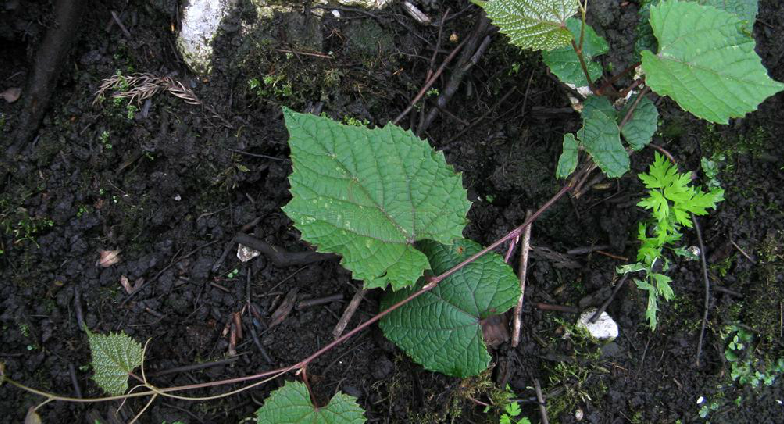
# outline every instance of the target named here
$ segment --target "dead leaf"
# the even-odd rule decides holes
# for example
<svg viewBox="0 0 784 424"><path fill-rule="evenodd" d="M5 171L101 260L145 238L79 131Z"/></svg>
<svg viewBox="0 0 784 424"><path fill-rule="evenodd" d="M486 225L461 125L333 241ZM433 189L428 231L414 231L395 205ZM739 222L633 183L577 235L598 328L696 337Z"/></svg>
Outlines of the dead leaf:
<svg viewBox="0 0 784 424"><path fill-rule="evenodd" d="M38 413L37 415L36 408L31 406L28 410L27 414L24 421L24 424L42 424L42 420Z"/></svg>
<svg viewBox="0 0 784 424"><path fill-rule="evenodd" d="M287 318L293 308L296 301L296 297L298 290L296 287L286 294L285 298L274 312L273 312L268 328L271 328L279 324Z"/></svg>
<svg viewBox="0 0 784 424"><path fill-rule="evenodd" d="M108 267L114 265L120 261L120 255L119 257L120 250L101 250L100 253L100 257L96 264L102 267Z"/></svg>
<svg viewBox="0 0 784 424"><path fill-rule="evenodd" d="M12 103L18 100L21 94L22 90L21 88L10 88L0 93L0 97L2 97L6 102L11 103Z"/></svg>
<svg viewBox="0 0 784 424"><path fill-rule="evenodd" d="M483 333L483 337L485 342L488 347L495 349L503 343L508 341L510 336L508 329L508 323L504 315L494 315L482 320L481 325Z"/></svg>
<svg viewBox="0 0 784 424"><path fill-rule="evenodd" d="M120 283L127 293L130 294L134 291L130 284L128 278L124 275L123 274L120 278Z"/></svg>

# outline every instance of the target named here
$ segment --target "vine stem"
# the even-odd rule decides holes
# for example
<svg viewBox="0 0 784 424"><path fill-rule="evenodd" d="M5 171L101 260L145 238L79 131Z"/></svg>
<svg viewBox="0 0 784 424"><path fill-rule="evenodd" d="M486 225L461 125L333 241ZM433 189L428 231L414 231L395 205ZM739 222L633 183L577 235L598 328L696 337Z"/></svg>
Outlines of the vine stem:
<svg viewBox="0 0 784 424"><path fill-rule="evenodd" d="M575 42L573 38L571 43L574 50L578 57L581 68L588 83L588 85L592 92L596 92L595 86L592 81L586 64L582 50Z"/></svg>
<svg viewBox="0 0 784 424"><path fill-rule="evenodd" d="M158 388L145 382L144 386L150 390L141 392L136 392L120 395L95 398L75 398L42 391L15 381L7 377L4 372L0 372L0 382L6 382L21 389L46 398L45 404L51 401L64 401L78 403L85 403L102 402L149 396L159 396L191 401L201 401L212 400L236 394L262 384L288 372L296 370L302 370L319 357L341 343L367 328L395 310L434 288L442 281L464 267L493 250L502 244L517 237L535 220L575 186L570 183L563 187L543 205L520 225L487 247L438 276L430 277L425 285L404 299L359 325L347 333L336 339L296 364L248 376L231 378L222 380L165 388ZM244 382L263 379L238 389L217 395L204 397L188 397L175 395L171 393Z"/></svg>
<svg viewBox="0 0 784 424"><path fill-rule="evenodd" d="M577 44L574 39L571 40L571 44L576 54L589 87L594 94L598 94L596 88L591 79L583 53L583 49L586 21L586 16L588 4L588 0L585 0L584 4L580 4L581 16L581 27L580 36Z"/></svg>

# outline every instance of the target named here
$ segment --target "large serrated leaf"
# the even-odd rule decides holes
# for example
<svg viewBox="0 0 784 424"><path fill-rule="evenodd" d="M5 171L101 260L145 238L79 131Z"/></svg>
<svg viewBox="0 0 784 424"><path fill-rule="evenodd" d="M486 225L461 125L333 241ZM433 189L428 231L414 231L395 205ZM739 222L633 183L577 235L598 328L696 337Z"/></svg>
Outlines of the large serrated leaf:
<svg viewBox="0 0 784 424"><path fill-rule="evenodd" d="M543 52L543 61L562 82L575 85L579 87L588 85L577 54L570 45L549 51ZM587 68L592 82L602 76L602 65L593 61L594 58L607 52L609 47L606 41L593 30L590 26L586 24L582 49ZM580 39L582 20L570 17L567 21L567 27L576 41Z"/></svg>
<svg viewBox="0 0 784 424"><path fill-rule="evenodd" d="M743 23L742 28L745 33L751 35L758 11L758 0L687 0L703 5L709 5L728 12L737 16ZM639 15L640 19L635 31L636 35L634 50L635 59L640 60L642 51L647 50L655 51L657 47L656 37L655 39L649 20L650 12L650 7L658 4L660 0L642 0L640 4Z"/></svg>
<svg viewBox="0 0 784 424"><path fill-rule="evenodd" d="M520 293L519 283L512 270L498 254L490 253L467 265L442 281L439 285L381 319L380 325L386 336L403 349L416 361L428 369L457 377L465 377L478 374L487 368L490 358L483 340L481 320L490 316L503 313L515 305ZM481 250L481 245L469 240L457 240L450 247L429 240L418 244L428 257L436 275L442 273ZM382 301L381 309L385 309L408 296L424 283L420 282L415 288L387 294Z"/></svg>
<svg viewBox="0 0 784 424"><path fill-rule="evenodd" d="M564 134L563 145L563 151L559 158L557 165L556 174L557 178L567 178L576 168L578 160L578 143L573 134L569 133Z"/></svg>
<svg viewBox="0 0 784 424"><path fill-rule="evenodd" d="M609 109L603 104L606 99L601 98L593 102L587 102L594 97L589 97L586 101L583 112L583 126L578 133L583 146L597 164L608 177L619 178L629 170L629 157L620 140L620 131L616 122L615 112L611 105Z"/></svg>
<svg viewBox="0 0 784 424"><path fill-rule="evenodd" d="M487 15L495 25L499 27L501 32L509 37L512 44L524 49L541 50L552 50L569 44L572 39L572 35L565 27L566 20L578 11L578 0L490 0L486 2L473 0L477 4L484 8Z"/></svg>
<svg viewBox="0 0 784 424"><path fill-rule="evenodd" d="M621 129L621 132L630 147L635 150L640 150L649 144L658 126L658 110L652 101L646 97L642 97L633 112L631 117ZM637 94L627 101L626 105L618 114L618 123L620 124L627 114L630 107L635 104L637 98Z"/></svg>
<svg viewBox="0 0 784 424"><path fill-rule="evenodd" d="M284 108L294 171L290 177L292 200L283 209L301 232L303 239L316 245L319 251L341 254L343 266L352 271L355 279L365 280L365 288L386 287L389 283L395 290L414 284L429 266L426 256L414 248L413 243L426 238L446 243L461 237L470 203L460 177L446 162L442 153L434 151L426 142L391 124L379 129L341 125L327 118L296 113Z"/></svg>
<svg viewBox="0 0 784 424"><path fill-rule="evenodd" d="M103 335L94 333L87 331L92 358L91 365L95 372L93 379L104 391L111 395L122 395L128 388L128 376L135 368L142 365L144 355L142 345L124 333Z"/></svg>
<svg viewBox="0 0 784 424"><path fill-rule="evenodd" d="M784 85L769 78L766 70L754 50L754 40L741 32L742 22L737 16L710 6L703 6L695 3L666 0L651 8L650 22L659 45L658 54L647 51L642 52L642 65L646 75L646 83L658 94L670 96L684 109L697 116L716 123L727 124L730 117L740 117L753 110L766 98L783 89Z"/></svg>
<svg viewBox="0 0 784 424"><path fill-rule="evenodd" d="M256 415L258 424L360 424L365 423L364 411L358 404L355 398L339 392L331 399L327 406L321 407L316 407L311 403L309 393L305 384L300 382L287 382L284 386L271 393L264 403L262 407L257 410Z"/></svg>
<svg viewBox="0 0 784 424"><path fill-rule="evenodd" d="M750 35L753 29L753 25L756 20L758 9L758 0L693 0L700 4L714 7L723 10L736 16L742 20L743 24L743 30Z"/></svg>

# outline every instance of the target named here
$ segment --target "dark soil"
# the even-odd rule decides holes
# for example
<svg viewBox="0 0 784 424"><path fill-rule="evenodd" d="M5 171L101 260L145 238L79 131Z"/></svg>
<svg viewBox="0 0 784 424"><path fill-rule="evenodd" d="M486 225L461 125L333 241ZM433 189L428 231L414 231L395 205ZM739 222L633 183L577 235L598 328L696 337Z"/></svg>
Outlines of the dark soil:
<svg viewBox="0 0 784 424"><path fill-rule="evenodd" d="M237 28L255 17L246 1L215 42L218 58L208 79L191 75L176 54L172 29L178 18L178 1L157 0L150 2L94 2L81 17L80 30L36 137L12 161L0 195L0 359L12 380L64 395L102 396L91 378L89 347L78 318L94 332L124 332L148 344L145 369L153 385L167 387L248 375L294 363L330 342L337 319L361 284L333 260L283 267L264 256L242 264L236 257L235 234L243 230L286 252L310 251L281 209L289 199L287 176L291 172L281 106L322 111L334 119L354 118L383 126L404 109L423 84L438 37L438 26L420 26L396 4L381 12L342 11L342 19L326 18L309 49L283 30L271 38L243 38ZM494 352L494 367L484 375L462 381L423 370L385 338L375 326L321 357L307 370L318 402L324 404L338 390L357 397L370 423L498 422L498 411L480 406L497 398L507 383L533 423L539 420L532 379L541 381L551 422L626 423L700 422L698 397L716 403L711 422L784 423L784 379L758 389L733 384L722 335L726 325L743 325L755 334L753 355L761 361L782 357L782 302L784 298L784 117L784 94L765 100L760 110L725 127L707 126L664 98L658 102L663 124L654 142L673 153L682 170L699 170L700 157L724 157L719 178L727 192L719 211L700 219L713 285L730 291L713 290L700 366L695 365L704 294L699 261L675 260L669 272L677 299L661 305L659 329L651 332L644 315L647 294L627 283L607 309L620 325L620 337L602 346L576 336L565 337L577 316L535 308L537 302L586 308L600 305L610 295L620 257L635 258L637 223L648 216L634 204L644 192L636 176L652 162L652 150L633 155L633 172L618 180L605 181L578 198L561 200L534 224L531 261L521 344L513 350L506 342ZM578 129L579 115L569 112L567 95L541 64L538 53L518 52L498 34L439 118L423 135L461 172L473 203L465 236L487 245L524 221L527 209L536 209L561 187L554 170L564 133ZM0 11L0 90L24 85L43 34L53 25L51 3L11 0ZM196 402L156 399L139 422L234 423L251 416L270 392L295 376L289 374L246 392L216 401ZM101 81L119 72L172 76L194 90L205 106L193 106L171 95L158 94L129 114L127 103L92 103ZM45 423L127 422L145 406L144 399L86 404L52 402L39 410ZM615 69L626 67L637 9L635 2L599 1L590 20L620 54L603 59ZM784 82L784 3L762 0L754 33L762 60L773 78ZM418 2L432 18L451 8L454 17L445 24L436 67L456 45L448 36L467 37L478 13L467 1ZM5 384L0 389L0 423L17 423L43 399ZM272 314L293 289L298 301L342 294L342 300L293 311L278 325L268 328ZM18 130L22 102L0 104L0 146L5 152ZM261 97L249 89L248 80L281 74L293 93L275 92ZM370 291L348 328L376 314L381 292ZM232 357L225 328L239 311L245 331ZM100 250L121 250L119 264L97 267ZM568 250L599 245L608 253L568 255ZM191 395L215 395L240 386L197 390ZM142 288L130 296L119 283L123 277ZM697 245L696 233L688 229L682 244ZM111 11L116 11L130 34L113 22ZM246 51L251 59L237 63L235 52ZM433 87L444 89L450 69ZM332 60L299 52L332 53ZM247 311L248 299L261 319ZM258 332L260 346L249 334Z"/></svg>

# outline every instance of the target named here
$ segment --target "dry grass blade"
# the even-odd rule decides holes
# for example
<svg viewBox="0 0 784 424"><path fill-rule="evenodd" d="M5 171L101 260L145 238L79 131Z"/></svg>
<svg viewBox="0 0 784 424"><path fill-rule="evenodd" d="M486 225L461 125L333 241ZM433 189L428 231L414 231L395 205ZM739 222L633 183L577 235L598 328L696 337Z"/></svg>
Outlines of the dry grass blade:
<svg viewBox="0 0 784 424"><path fill-rule="evenodd" d="M167 84L166 86L166 90L173 95L185 101L186 103L194 105L201 105L202 103L196 96L194 92L186 87L181 83L172 79L168 77L165 79Z"/></svg>
<svg viewBox="0 0 784 424"><path fill-rule="evenodd" d="M114 91L111 96L113 98L127 98L131 102L141 103L142 101L150 98L161 91L166 91L192 105L201 105L202 103L197 97L193 91L187 88L181 83L169 77L160 77L150 74L145 73L125 76L117 74L103 80L93 102L94 106L106 97L108 91Z"/></svg>

